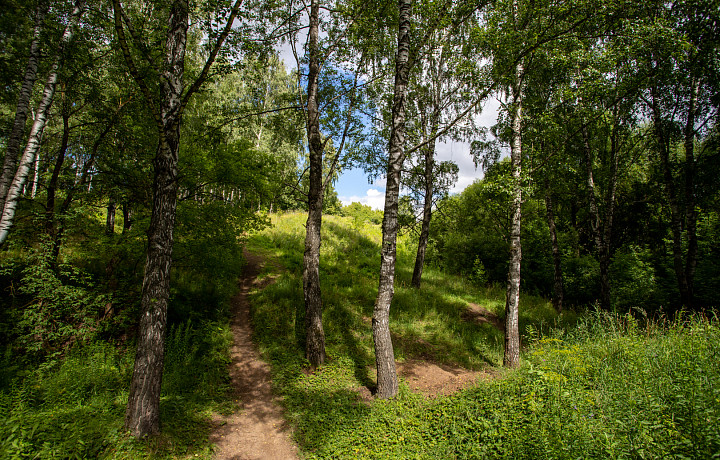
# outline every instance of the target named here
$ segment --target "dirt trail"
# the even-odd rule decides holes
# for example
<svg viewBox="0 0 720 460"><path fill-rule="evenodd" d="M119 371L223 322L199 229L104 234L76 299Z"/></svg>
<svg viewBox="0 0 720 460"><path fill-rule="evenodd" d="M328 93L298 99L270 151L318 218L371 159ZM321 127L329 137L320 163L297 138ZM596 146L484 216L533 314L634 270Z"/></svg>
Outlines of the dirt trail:
<svg viewBox="0 0 720 460"><path fill-rule="evenodd" d="M242 409L228 416L219 416L214 420L216 427L210 437L211 442L216 444L216 459L259 460L269 459L276 460L297 459L297 448L291 439L290 430L283 416L283 411L278 402L278 397L271 392L270 366L261 360L259 352L251 340L252 332L249 307L247 296L254 284L262 264L262 258L246 252L247 264L243 272L238 294L233 298L231 328L235 340L231 350L231 364L230 373L235 400L239 402Z"/></svg>

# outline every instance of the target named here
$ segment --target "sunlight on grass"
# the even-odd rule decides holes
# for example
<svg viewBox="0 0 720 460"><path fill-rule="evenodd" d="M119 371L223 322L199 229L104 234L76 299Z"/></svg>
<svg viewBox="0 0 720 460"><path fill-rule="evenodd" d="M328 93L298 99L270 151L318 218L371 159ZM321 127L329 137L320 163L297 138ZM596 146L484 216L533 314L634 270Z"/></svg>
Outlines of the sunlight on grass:
<svg viewBox="0 0 720 460"><path fill-rule="evenodd" d="M682 458L709 458L720 449L720 367L720 335L717 323L698 320L660 326L650 321L641 328L633 318L598 314L582 317L570 311L558 316L546 299L522 295L521 328L525 350L522 367L516 371L500 371L501 378L477 382L475 387L450 396L431 399L412 393L404 382L396 400L370 400L367 388L375 386L371 318L377 287L380 228L337 216L324 217L321 274L328 362L310 374L302 350L304 312L301 275L305 215L296 213L273 217L274 226L250 238L249 249L275 259L266 266L266 274L276 273L276 282L251 296L256 341L272 366L275 389L283 396L287 415L295 429L296 439L306 459L569 458L658 458L670 454ZM504 334L493 325L470 322L462 314L471 302L503 317L504 287L476 285L428 266L420 291L409 287L414 251L412 240L399 238L396 293L391 310L391 329L397 360L422 360L474 369L501 365Z"/></svg>

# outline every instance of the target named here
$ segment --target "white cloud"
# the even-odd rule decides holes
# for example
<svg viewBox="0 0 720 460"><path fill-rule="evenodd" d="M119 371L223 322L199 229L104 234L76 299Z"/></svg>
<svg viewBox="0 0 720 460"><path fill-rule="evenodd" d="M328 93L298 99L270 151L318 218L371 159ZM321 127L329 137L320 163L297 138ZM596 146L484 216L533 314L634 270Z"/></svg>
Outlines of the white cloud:
<svg viewBox="0 0 720 460"><path fill-rule="evenodd" d="M483 177L483 172L476 168L472 157L470 153L470 143L466 142L446 141L436 143L436 157L437 161L452 161L458 165L459 169L457 182L451 189L451 194L459 193L476 180ZM490 127L496 123L500 104L497 99L489 99L486 103L481 114L476 119L476 123L481 126Z"/></svg>
<svg viewBox="0 0 720 460"><path fill-rule="evenodd" d="M354 202L356 202L367 205L376 210L381 210L384 208L385 192L372 188L367 190L365 196L359 196L355 195L347 197L348 196L340 196L339 198L343 205L346 206Z"/></svg>

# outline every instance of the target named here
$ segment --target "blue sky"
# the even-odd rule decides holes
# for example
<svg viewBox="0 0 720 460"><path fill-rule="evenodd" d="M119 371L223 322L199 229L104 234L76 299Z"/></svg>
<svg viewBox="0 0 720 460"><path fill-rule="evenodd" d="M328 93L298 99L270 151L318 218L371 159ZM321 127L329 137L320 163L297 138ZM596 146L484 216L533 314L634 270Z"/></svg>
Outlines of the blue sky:
<svg viewBox="0 0 720 460"><path fill-rule="evenodd" d="M356 202L368 205L376 209L383 209L385 190L385 181L383 177L369 185L367 175L360 169L343 171L335 186L340 201L345 205ZM476 168L470 153L470 143L447 141L449 142L438 142L436 146L436 161L454 161L459 167L458 180L450 193L459 193L476 180L482 177L482 172ZM499 103L496 99L490 99L485 105L481 114L478 119L478 125L483 126L491 126L496 123Z"/></svg>
<svg viewBox="0 0 720 460"><path fill-rule="evenodd" d="M335 186L340 201L345 205L356 202L368 205L376 209L383 209L385 192L385 178L380 178L369 184L367 176L362 169L349 169L342 172ZM482 177L481 171L476 169L471 156L469 143L450 141L446 142L438 142L436 146L436 161L454 161L459 167L458 180L450 193L459 193L476 180ZM493 126L496 122L500 103L495 99L490 99L484 104L482 112L476 121L481 126ZM289 44L284 43L276 48L288 70L296 68L296 63ZM306 41L305 31L301 31L298 35L298 52L302 54L302 43Z"/></svg>

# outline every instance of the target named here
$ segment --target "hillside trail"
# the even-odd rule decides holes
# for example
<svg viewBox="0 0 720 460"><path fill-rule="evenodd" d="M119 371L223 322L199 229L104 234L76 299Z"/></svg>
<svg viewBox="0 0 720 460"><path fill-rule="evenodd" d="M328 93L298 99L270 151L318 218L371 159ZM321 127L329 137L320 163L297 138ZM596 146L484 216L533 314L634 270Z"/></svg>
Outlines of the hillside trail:
<svg viewBox="0 0 720 460"><path fill-rule="evenodd" d="M279 397L272 393L270 367L261 358L258 349L252 341L252 329L248 296L250 291L256 284L258 275L263 263L262 258L245 250L246 263L239 285L239 291L232 300L230 325L233 336L233 344L230 350L231 362L230 369L231 383L234 399L241 406L236 412L227 416L217 416L214 420L215 427L209 439L216 445L215 458L219 460L293 460L298 458L297 447L291 439L291 431L283 415L283 410L279 403Z"/></svg>

